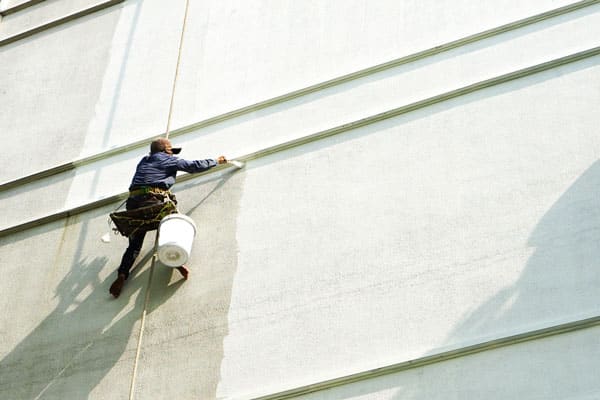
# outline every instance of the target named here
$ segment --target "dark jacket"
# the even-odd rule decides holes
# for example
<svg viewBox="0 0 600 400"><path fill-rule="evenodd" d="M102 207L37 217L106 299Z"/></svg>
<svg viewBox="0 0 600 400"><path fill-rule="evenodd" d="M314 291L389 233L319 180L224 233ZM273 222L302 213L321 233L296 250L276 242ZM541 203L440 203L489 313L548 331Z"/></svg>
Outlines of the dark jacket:
<svg viewBox="0 0 600 400"><path fill-rule="evenodd" d="M146 186L156 187L167 190L174 184L177 172L182 171L190 173L196 173L205 171L217 165L217 161L213 159L198 160L188 161L163 152L157 152L144 157L138 164L129 189L131 190L139 187Z"/></svg>

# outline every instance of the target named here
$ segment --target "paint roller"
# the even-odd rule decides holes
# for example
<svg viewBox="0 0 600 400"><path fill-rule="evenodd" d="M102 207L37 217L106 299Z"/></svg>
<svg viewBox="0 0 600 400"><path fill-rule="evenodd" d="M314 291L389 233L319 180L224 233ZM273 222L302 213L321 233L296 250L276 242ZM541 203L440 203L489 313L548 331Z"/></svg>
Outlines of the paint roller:
<svg viewBox="0 0 600 400"><path fill-rule="evenodd" d="M245 165L246 164L240 161L234 160L228 160L227 163L231 165L232 165L238 169L240 169L244 167Z"/></svg>

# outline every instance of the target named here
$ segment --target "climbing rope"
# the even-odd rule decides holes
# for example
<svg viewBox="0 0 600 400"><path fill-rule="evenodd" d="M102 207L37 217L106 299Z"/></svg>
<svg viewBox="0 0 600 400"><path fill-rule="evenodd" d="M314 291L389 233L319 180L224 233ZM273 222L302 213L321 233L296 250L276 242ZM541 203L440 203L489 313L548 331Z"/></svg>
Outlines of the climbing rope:
<svg viewBox="0 0 600 400"><path fill-rule="evenodd" d="M150 293L154 268L157 258L157 252L159 231L157 229L153 251L148 282L146 290L142 313L140 324L140 328L134 364L130 389L129 400L133 400L135 393L135 383L141 350L141 348L148 306L150 299ZM187 19L189 6L189 0L186 0L185 5L185 9L181 32L178 49L177 61L175 71L171 93L165 136L168 139L170 131L170 126L173 108L175 93L179 72L183 42Z"/></svg>
<svg viewBox="0 0 600 400"><path fill-rule="evenodd" d="M186 0L186 4L185 9L184 16L179 44L177 60L171 93L169 109L165 136L168 139L170 131L170 126L173 108L175 94L178 77L179 73L179 69L183 44L184 35L186 26L188 12L189 6L189 0Z"/></svg>

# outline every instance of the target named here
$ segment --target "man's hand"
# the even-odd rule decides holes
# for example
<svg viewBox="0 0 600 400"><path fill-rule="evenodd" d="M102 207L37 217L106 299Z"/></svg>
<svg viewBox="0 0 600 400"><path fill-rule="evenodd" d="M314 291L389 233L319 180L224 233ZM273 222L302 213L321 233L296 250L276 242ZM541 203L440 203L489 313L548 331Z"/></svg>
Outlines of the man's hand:
<svg viewBox="0 0 600 400"><path fill-rule="evenodd" d="M217 160L217 163L220 164L224 164L228 162L225 156L219 156Z"/></svg>

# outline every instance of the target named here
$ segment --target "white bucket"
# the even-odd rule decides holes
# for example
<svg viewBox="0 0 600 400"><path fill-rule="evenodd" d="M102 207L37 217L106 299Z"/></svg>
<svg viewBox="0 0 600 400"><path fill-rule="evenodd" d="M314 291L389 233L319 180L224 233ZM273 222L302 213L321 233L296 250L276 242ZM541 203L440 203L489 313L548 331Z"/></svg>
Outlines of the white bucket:
<svg viewBox="0 0 600 400"><path fill-rule="evenodd" d="M158 259L165 265L171 267L177 267L186 263L190 256L193 242L196 232L196 226L193 220L187 216L180 214L170 214L161 220L159 226L158 249Z"/></svg>

